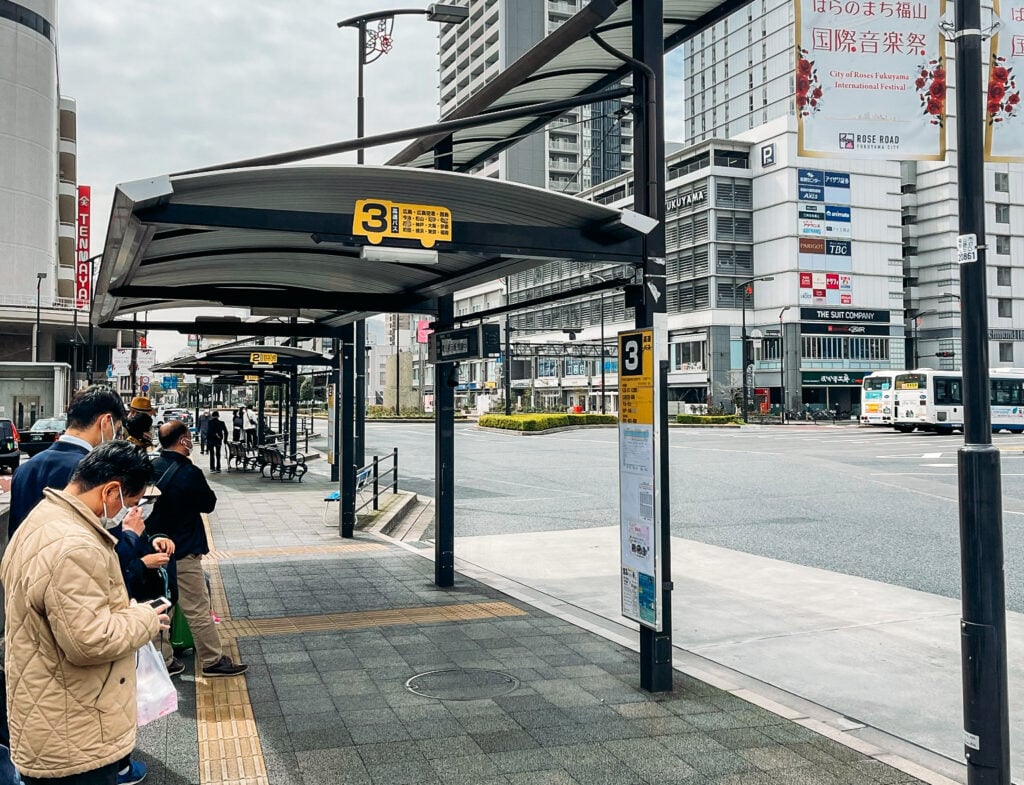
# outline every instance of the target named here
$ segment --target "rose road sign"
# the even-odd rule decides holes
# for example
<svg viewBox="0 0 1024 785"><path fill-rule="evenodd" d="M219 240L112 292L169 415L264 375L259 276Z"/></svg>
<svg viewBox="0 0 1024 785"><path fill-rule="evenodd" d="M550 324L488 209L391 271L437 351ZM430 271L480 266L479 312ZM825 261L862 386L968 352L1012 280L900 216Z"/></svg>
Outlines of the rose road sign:
<svg viewBox="0 0 1024 785"><path fill-rule="evenodd" d="M456 362L464 360L499 356L501 348L500 326L495 324L486 324L430 334L429 339L429 361L436 364Z"/></svg>

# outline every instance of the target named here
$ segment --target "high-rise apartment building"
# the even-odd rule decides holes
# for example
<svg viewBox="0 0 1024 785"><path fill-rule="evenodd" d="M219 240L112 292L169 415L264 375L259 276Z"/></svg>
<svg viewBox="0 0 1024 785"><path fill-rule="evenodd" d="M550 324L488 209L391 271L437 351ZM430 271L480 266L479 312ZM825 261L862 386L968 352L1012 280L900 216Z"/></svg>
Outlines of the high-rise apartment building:
<svg viewBox="0 0 1024 785"><path fill-rule="evenodd" d="M616 101L570 111L548 126L546 133L530 135L507 150L478 165L475 171L482 175L529 184L567 193L578 193L632 168L632 119L622 103ZM445 25L440 34L440 109L443 116L476 92L544 37L580 10L587 0L464 0L470 11L469 20L461 25Z"/></svg>

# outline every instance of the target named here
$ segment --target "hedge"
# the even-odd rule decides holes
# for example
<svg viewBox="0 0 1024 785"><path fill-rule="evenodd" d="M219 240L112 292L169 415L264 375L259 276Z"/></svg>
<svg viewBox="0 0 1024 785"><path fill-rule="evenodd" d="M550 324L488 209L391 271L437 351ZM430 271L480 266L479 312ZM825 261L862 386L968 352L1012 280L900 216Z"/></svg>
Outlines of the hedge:
<svg viewBox="0 0 1024 785"><path fill-rule="evenodd" d="M537 413L533 414L520 414L507 416L496 414L481 415L477 424L482 427L486 427L529 432L533 432L568 426L614 424L618 422L618 418L614 415L590 414L578 414Z"/></svg>
<svg viewBox="0 0 1024 785"><path fill-rule="evenodd" d="M717 425L734 424L738 423L738 418L734 415L708 415L676 414L676 423L683 424Z"/></svg>

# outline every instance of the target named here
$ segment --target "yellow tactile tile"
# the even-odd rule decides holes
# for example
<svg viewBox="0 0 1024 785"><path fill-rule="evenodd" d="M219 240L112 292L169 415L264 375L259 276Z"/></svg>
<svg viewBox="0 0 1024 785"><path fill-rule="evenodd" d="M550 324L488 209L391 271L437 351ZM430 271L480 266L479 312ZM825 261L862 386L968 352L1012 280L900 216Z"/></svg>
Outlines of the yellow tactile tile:
<svg viewBox="0 0 1024 785"><path fill-rule="evenodd" d="M280 547L230 550L230 551L213 550L205 557L214 560L226 560L236 558L264 558L309 555L331 555L386 550L387 546L383 544L367 542L356 542L347 544Z"/></svg>
<svg viewBox="0 0 1024 785"><path fill-rule="evenodd" d="M200 785L270 785L244 676L225 678L206 678L199 673L196 678L196 708L200 780ZM234 639L223 635L222 642L224 653L236 661L240 659Z"/></svg>
<svg viewBox="0 0 1024 785"><path fill-rule="evenodd" d="M325 631L438 622L467 621L484 619L526 615L525 611L505 602L492 602L390 609L370 611L280 618L254 619L242 619L223 622L220 626L221 634L236 637L255 637Z"/></svg>

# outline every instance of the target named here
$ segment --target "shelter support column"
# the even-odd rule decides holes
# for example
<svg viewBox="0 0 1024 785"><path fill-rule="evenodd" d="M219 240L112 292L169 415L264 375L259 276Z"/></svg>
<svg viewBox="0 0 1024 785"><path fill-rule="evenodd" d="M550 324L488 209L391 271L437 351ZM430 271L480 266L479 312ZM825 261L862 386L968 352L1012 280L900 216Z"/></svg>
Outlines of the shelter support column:
<svg viewBox="0 0 1024 785"><path fill-rule="evenodd" d="M641 63L633 72L636 85L634 210L658 220L658 225L644 239L642 303L635 310L637 328L657 327L655 315L666 313L665 247L664 75L663 0L634 0L632 7L633 57ZM673 687L672 653L671 564L667 382L667 364L660 356L657 360L661 364L661 391L660 410L655 413L660 425L660 440L654 449L660 453L660 473L657 479L660 498L661 538L659 544L662 569L662 586L656 588L662 595L662 630L656 631L645 626L640 626L640 680L642 689L652 692L671 691Z"/></svg>
<svg viewBox="0 0 1024 785"><path fill-rule="evenodd" d="M435 406L435 584L440 587L454 586L454 436L455 386L458 376L458 364L447 363L435 365L434 384ZM450 135L436 145L434 151L434 168L443 171L452 171L452 140ZM437 330L451 328L454 312L453 296L449 294L437 298Z"/></svg>
<svg viewBox="0 0 1024 785"><path fill-rule="evenodd" d="M343 538L354 538L356 490L354 459L354 442L352 436L354 401L354 326L349 324L342 327L341 342L341 356L342 364L340 389L341 415L338 421L338 429L341 434L341 454L338 462L341 481L340 518L340 533Z"/></svg>
<svg viewBox="0 0 1024 785"><path fill-rule="evenodd" d="M458 365L454 363L435 364L434 398L435 403L435 585L442 587L454 586L454 438L455 386L451 383L458 378ZM438 330L450 328L454 314L453 299L451 294L438 298Z"/></svg>
<svg viewBox="0 0 1024 785"><path fill-rule="evenodd" d="M332 352L334 359L334 366L332 370L332 380L335 386L334 407L334 432L328 434L328 438L332 439L334 460L330 468L330 482L339 482L340 451L341 439L340 435L342 431L341 424L341 404L340 400L341 388L342 361L339 338L332 338Z"/></svg>
<svg viewBox="0 0 1024 785"><path fill-rule="evenodd" d="M289 379L289 443L288 447L290 455L295 455L297 451L298 401L298 365L292 369Z"/></svg>
<svg viewBox="0 0 1024 785"><path fill-rule="evenodd" d="M356 467L360 468L366 464L365 454L366 374L366 324L363 319L355 323L355 345L354 350L355 372L355 416L354 437L355 441L354 460Z"/></svg>
<svg viewBox="0 0 1024 785"><path fill-rule="evenodd" d="M261 445L266 444L266 429L265 425L266 399L266 383L261 377L257 384L257 443ZM244 433L241 438L244 442Z"/></svg>

